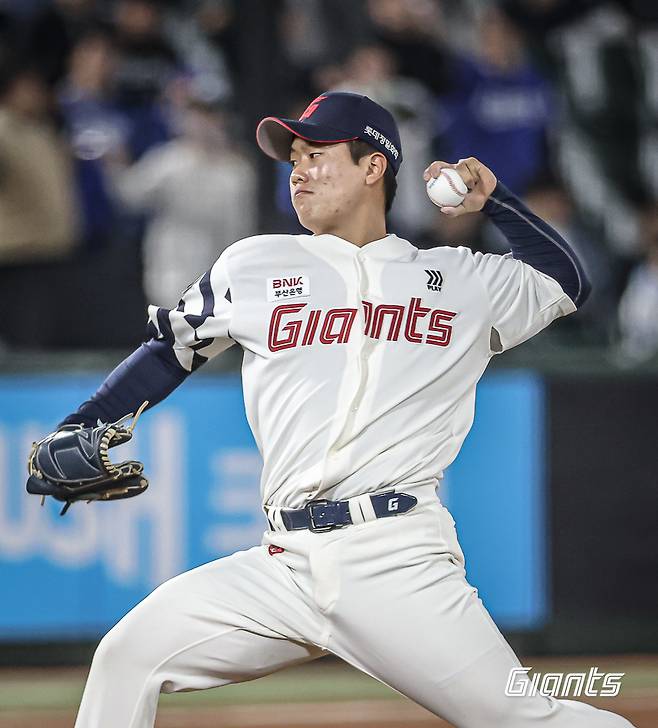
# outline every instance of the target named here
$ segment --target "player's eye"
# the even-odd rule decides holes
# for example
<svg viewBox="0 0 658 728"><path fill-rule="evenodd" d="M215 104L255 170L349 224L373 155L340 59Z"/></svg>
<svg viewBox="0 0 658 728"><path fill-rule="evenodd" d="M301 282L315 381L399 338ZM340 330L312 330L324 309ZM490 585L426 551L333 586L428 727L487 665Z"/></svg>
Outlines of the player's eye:
<svg viewBox="0 0 658 728"><path fill-rule="evenodd" d="M321 155L321 152L311 152L309 155L310 158L314 158Z"/></svg>
<svg viewBox="0 0 658 728"><path fill-rule="evenodd" d="M297 162L297 160L290 160L289 165L290 163L291 168L294 168L296 166Z"/></svg>

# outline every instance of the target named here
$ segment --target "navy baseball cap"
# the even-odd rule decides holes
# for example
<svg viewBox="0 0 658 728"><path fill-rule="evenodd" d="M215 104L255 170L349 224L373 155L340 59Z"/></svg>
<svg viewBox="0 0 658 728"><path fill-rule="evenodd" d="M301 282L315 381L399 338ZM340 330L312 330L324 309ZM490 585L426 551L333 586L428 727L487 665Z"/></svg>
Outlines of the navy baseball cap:
<svg viewBox="0 0 658 728"><path fill-rule="evenodd" d="M289 161L291 145L295 137L317 143L335 143L359 140L366 142L386 156L396 175L402 160L401 143L396 123L390 112L366 96L348 92L329 92L320 95L310 103L298 120L273 117L267 117L260 122L256 131L257 143L264 153L277 160Z"/></svg>

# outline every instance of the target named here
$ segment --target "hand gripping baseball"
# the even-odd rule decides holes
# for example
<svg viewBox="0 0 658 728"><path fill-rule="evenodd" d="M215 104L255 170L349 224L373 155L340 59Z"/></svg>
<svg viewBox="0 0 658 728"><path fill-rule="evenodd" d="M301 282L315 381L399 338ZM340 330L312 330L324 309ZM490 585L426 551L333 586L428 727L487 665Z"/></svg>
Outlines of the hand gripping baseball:
<svg viewBox="0 0 658 728"><path fill-rule="evenodd" d="M131 440L134 427L139 416L148 403L146 401L139 409L129 427L122 426L121 422L131 415L115 423L104 424L100 423L94 427L85 427L78 425L69 425L33 444L28 463L29 477L26 486L28 493L42 496L42 506L47 495L65 503L60 515L65 514L72 503L82 500L89 502L95 500L113 500L131 497L141 494L148 487L148 480L143 476L143 464L133 460L117 463L111 461L108 452L110 448Z"/></svg>
<svg viewBox="0 0 658 728"><path fill-rule="evenodd" d="M464 182L468 191L460 205L453 207L442 207L440 212L451 217L456 217L466 213L480 211L496 186L497 180L492 171L476 158L470 157L460 160L455 164L448 163L443 161L436 161L430 164L424 172L423 177L426 182L439 176L443 168L450 168L456 170Z"/></svg>

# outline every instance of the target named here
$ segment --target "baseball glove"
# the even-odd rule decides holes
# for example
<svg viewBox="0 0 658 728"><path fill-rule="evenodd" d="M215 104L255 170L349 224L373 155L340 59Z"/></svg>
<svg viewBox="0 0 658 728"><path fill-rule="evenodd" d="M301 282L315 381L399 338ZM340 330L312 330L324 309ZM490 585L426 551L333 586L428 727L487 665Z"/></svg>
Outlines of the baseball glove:
<svg viewBox="0 0 658 728"><path fill-rule="evenodd" d="M131 414L112 424L99 423L96 427L86 427L79 425L67 425L38 442L34 442L28 461L29 476L26 487L28 493L42 496L42 506L47 495L65 503L60 515L64 515L72 503L79 501L107 501L132 497L141 494L148 486L148 481L143 475L143 463L131 460L119 463L110 462L109 449L129 441L138 418L148 403L146 401L139 409L129 427L121 425Z"/></svg>

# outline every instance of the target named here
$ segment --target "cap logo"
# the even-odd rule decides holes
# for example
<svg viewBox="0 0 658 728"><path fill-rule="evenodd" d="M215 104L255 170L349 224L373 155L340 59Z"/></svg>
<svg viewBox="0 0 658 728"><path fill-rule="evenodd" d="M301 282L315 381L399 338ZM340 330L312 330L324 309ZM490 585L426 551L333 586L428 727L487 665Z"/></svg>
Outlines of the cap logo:
<svg viewBox="0 0 658 728"><path fill-rule="evenodd" d="M316 112L318 107L327 97L322 95L312 101L305 110L299 118L299 121L305 120L312 116Z"/></svg>

